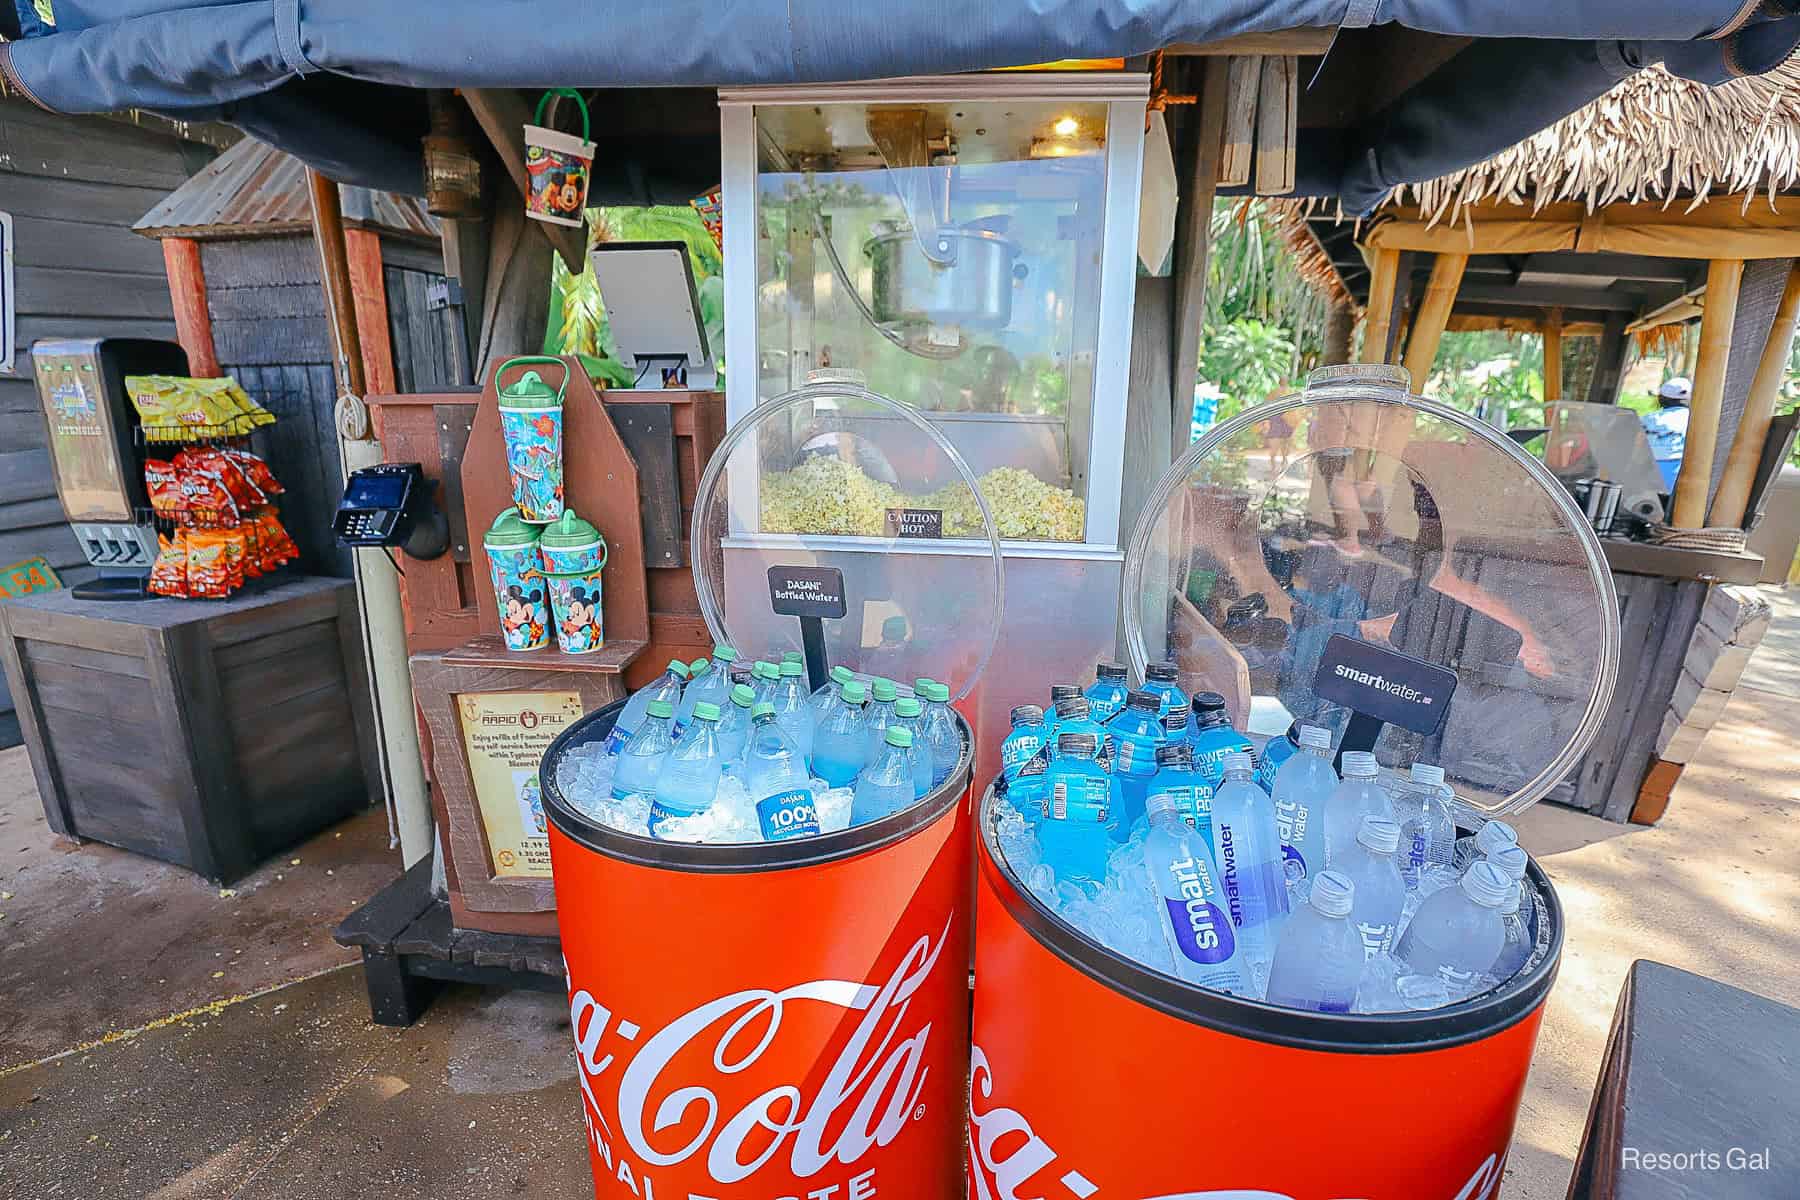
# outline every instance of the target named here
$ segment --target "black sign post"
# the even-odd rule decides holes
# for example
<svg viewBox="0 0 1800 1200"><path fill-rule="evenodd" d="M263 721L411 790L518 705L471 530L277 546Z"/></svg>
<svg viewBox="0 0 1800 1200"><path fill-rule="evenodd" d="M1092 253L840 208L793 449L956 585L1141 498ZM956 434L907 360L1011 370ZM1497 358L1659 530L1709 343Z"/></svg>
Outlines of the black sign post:
<svg viewBox="0 0 1800 1200"><path fill-rule="evenodd" d="M1349 708L1353 714L1341 741L1334 765L1341 774L1343 754L1347 751L1372 751L1385 724L1393 724L1429 737L1440 728L1459 679L1447 668L1362 640L1335 633L1328 641L1315 673L1313 690L1321 699Z"/></svg>
<svg viewBox="0 0 1800 1200"><path fill-rule="evenodd" d="M811 691L816 691L825 685L829 669L822 624L823 619L842 619L848 613L842 570L829 567L776 565L767 569L772 610L776 614L796 617L800 621L804 653Z"/></svg>

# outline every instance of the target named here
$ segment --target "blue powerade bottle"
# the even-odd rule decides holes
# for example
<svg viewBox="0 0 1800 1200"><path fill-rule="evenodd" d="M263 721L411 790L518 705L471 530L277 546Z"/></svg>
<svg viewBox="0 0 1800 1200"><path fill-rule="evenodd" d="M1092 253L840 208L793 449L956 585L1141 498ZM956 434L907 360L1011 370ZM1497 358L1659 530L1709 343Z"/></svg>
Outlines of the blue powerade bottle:
<svg viewBox="0 0 1800 1200"><path fill-rule="evenodd" d="M1120 791L1119 822L1128 832L1144 814L1147 787L1157 770L1156 752L1166 736L1159 710L1161 699L1157 693L1143 690L1129 692L1126 704L1108 726L1115 745L1111 769Z"/></svg>
<svg viewBox="0 0 1800 1200"><path fill-rule="evenodd" d="M1252 753L1251 741L1231 727L1224 697L1216 693L1202 692L1195 695L1193 705L1195 735L1192 740L1196 767L1215 788L1223 778L1224 762L1231 753Z"/></svg>
<svg viewBox="0 0 1800 1200"><path fill-rule="evenodd" d="M1088 687L1084 693L1090 701L1091 715L1102 724L1110 722L1125 705L1129 689L1127 668L1115 663L1100 663L1096 670L1096 681Z"/></svg>

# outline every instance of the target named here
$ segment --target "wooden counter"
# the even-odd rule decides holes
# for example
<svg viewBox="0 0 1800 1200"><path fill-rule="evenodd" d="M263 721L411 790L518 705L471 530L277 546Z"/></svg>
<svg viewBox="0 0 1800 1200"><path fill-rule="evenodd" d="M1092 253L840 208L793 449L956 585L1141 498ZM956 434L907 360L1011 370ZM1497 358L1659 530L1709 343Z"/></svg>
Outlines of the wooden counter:
<svg viewBox="0 0 1800 1200"><path fill-rule="evenodd" d="M226 600L83 601L62 590L0 602L0 647L48 823L59 835L96 840L188 867L208 879L229 883L268 857L368 804L379 789L375 745L354 586L344 579L297 577L250 588Z"/></svg>

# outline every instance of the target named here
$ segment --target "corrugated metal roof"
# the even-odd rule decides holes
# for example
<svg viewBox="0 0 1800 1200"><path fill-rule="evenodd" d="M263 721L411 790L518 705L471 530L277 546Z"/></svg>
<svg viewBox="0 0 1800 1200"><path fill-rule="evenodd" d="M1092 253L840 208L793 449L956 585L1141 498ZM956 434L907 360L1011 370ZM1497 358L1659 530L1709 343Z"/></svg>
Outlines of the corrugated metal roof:
<svg viewBox="0 0 1800 1200"><path fill-rule="evenodd" d="M229 149L149 211L132 228L147 236L218 237L231 232L272 233L311 229L311 212L304 165L300 160L248 136ZM438 238L438 225L419 199L344 185L340 190L345 224L434 241Z"/></svg>

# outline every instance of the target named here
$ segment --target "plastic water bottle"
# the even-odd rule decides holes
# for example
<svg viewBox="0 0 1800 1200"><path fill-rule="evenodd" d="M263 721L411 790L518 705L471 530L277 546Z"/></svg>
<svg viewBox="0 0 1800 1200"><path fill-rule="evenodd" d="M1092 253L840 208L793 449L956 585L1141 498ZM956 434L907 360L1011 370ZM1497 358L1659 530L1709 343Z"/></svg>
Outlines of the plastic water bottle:
<svg viewBox="0 0 1800 1200"><path fill-rule="evenodd" d="M819 834L820 828L817 806L807 765L772 705L764 704L755 708L744 760L743 773L745 786L757 813L760 830L765 841L776 842Z"/></svg>
<svg viewBox="0 0 1800 1200"><path fill-rule="evenodd" d="M1535 950L1535 943L1520 911L1521 892L1515 887L1500 909L1504 938L1501 951L1489 973L1503 982L1509 980L1523 968Z"/></svg>
<svg viewBox="0 0 1800 1200"><path fill-rule="evenodd" d="M1145 815L1145 792L1157 771L1156 750L1165 740L1160 707L1162 698L1156 693L1145 690L1133 690L1128 695L1126 705L1106 727L1113 740L1112 772L1120 791L1119 823L1128 830ZM1065 724L1069 730L1077 727Z"/></svg>
<svg viewBox="0 0 1800 1200"><path fill-rule="evenodd" d="M1011 730L1003 741L1001 747L1001 773L1009 786L1016 781L1020 769L1045 746L1043 710L1035 705L1021 705L1013 708L1010 713Z"/></svg>
<svg viewBox="0 0 1800 1200"><path fill-rule="evenodd" d="M1210 852L1213 842L1211 807L1213 790L1195 768L1191 746L1184 742L1171 742L1158 747L1156 751L1157 771L1146 789L1146 811L1151 813L1164 801L1173 808L1187 827L1195 831Z"/></svg>
<svg viewBox="0 0 1800 1200"><path fill-rule="evenodd" d="M1364 964L1363 943L1351 921L1356 889L1352 880L1335 869L1319 872L1314 878L1307 904L1285 924L1270 969L1266 998L1269 1003L1313 1012L1348 1013L1354 1004Z"/></svg>
<svg viewBox="0 0 1800 1200"><path fill-rule="evenodd" d="M648 702L644 721L626 743L616 760L612 780L612 794L615 799L624 799L633 795L653 796L661 766L674 741L672 730L673 705L667 700L659 699Z"/></svg>
<svg viewBox="0 0 1800 1200"><path fill-rule="evenodd" d="M606 753L616 755L641 723L650 703L657 700L665 700L671 705L671 713L680 699L688 672L687 664L672 658L663 674L632 695L608 735L604 747Z"/></svg>
<svg viewBox="0 0 1800 1200"><path fill-rule="evenodd" d="M932 788L941 785L960 766L963 750L962 737L955 718L948 707L949 689L945 684L928 680L924 694L925 704L921 722L921 729L924 745L929 749L932 768Z"/></svg>
<svg viewBox="0 0 1800 1200"><path fill-rule="evenodd" d="M1445 772L1442 767L1423 763L1413 763L1407 785L1393 801L1395 816L1401 827L1400 870L1409 890L1417 889L1421 870L1433 867L1449 868L1453 862L1455 847L1455 828L1450 812L1441 795Z"/></svg>
<svg viewBox="0 0 1800 1200"><path fill-rule="evenodd" d="M1493 968L1506 938L1500 912L1517 887L1495 864L1479 860L1464 874L1458 886L1445 888L1424 899L1394 949L1407 974L1435 975L1449 985L1453 997L1461 999L1482 975Z"/></svg>
<svg viewBox="0 0 1800 1200"><path fill-rule="evenodd" d="M881 819L910 806L915 800L912 754L912 735L906 728L890 726L885 730L883 750L858 774L852 800L851 825L860 825Z"/></svg>
<svg viewBox="0 0 1800 1200"><path fill-rule="evenodd" d="M1519 900L1521 912L1529 915L1535 912L1535 895L1525 881L1529 864L1529 854L1521 847L1513 845L1485 856L1485 860L1499 868L1513 884L1514 891Z"/></svg>
<svg viewBox="0 0 1800 1200"><path fill-rule="evenodd" d="M1146 668L1143 689L1157 694L1160 701L1160 712L1165 713L1178 706L1189 703L1189 697L1178 685L1179 670L1173 662L1150 663Z"/></svg>
<svg viewBox="0 0 1800 1200"><path fill-rule="evenodd" d="M846 666L838 665L830 668L828 681L812 693L808 701L815 727L829 707L831 702L837 696L837 689L855 677Z"/></svg>
<svg viewBox="0 0 1800 1200"><path fill-rule="evenodd" d="M887 727L891 724L898 695L897 686L892 679L876 678L869 683L871 701L864 711L864 725L867 750L866 757L871 763L881 752Z"/></svg>
<svg viewBox="0 0 1800 1200"><path fill-rule="evenodd" d="M1049 762L1047 773L1049 806L1037 828L1042 862L1051 868L1057 880L1103 885L1107 876L1107 863L1116 843L1109 828L1114 801L1112 780L1096 761L1100 741L1094 733L1066 732L1059 736L1056 757Z"/></svg>
<svg viewBox="0 0 1800 1200"><path fill-rule="evenodd" d="M758 703L774 703L775 694L779 681L779 668L776 663L759 660L752 665L752 685Z"/></svg>
<svg viewBox="0 0 1800 1200"><path fill-rule="evenodd" d="M1193 720L1191 724L1190 740L1194 747L1196 768L1216 787L1223 780L1223 763L1230 754L1251 752L1251 742L1230 725L1224 697L1218 693L1204 692L1194 695L1192 702Z"/></svg>
<svg viewBox="0 0 1800 1200"><path fill-rule="evenodd" d="M1332 869L1349 878L1355 885L1355 900L1350 920L1361 937L1367 959L1392 951L1406 899L1406 888L1395 860L1395 852L1400 843L1400 826L1395 822L1370 815L1364 819L1353 848L1334 864Z"/></svg>
<svg viewBox="0 0 1800 1200"><path fill-rule="evenodd" d="M853 678L840 686L837 696L814 731L812 771L834 788L852 786L866 761L866 743L863 730L862 711L866 701L865 685Z"/></svg>
<svg viewBox="0 0 1800 1200"><path fill-rule="evenodd" d="M1109 722L1124 706L1128 692L1128 673L1125 667L1116 663L1104 662L1096 667L1096 681L1088 687L1084 693L1090 701L1090 715L1102 724Z"/></svg>
<svg viewBox="0 0 1800 1200"><path fill-rule="evenodd" d="M812 750L813 716L804 680L804 664L784 658L778 667L778 677L775 681L771 701L777 718L804 758L810 758Z"/></svg>
<svg viewBox="0 0 1800 1200"><path fill-rule="evenodd" d="M735 773L744 755L751 725L754 692L747 684L736 684L731 687L726 704L722 707L717 734L726 773Z"/></svg>
<svg viewBox="0 0 1800 1200"><path fill-rule="evenodd" d="M689 663L689 680L682 693L681 699L676 709L674 729L678 739L690 721L694 706L704 699L719 705L723 705L729 686L727 670L714 671L710 659L700 657Z"/></svg>
<svg viewBox="0 0 1800 1200"><path fill-rule="evenodd" d="M1299 720L1294 720L1283 735L1270 738L1265 745L1259 758L1257 783L1272 794L1277 773L1281 767L1300 748L1299 733L1301 726Z"/></svg>
<svg viewBox="0 0 1800 1200"><path fill-rule="evenodd" d="M1327 866L1336 867L1340 857L1351 852L1365 816L1374 816L1393 821L1394 815L1391 799L1379 781L1379 767L1373 753L1351 750L1342 755L1343 777L1326 804L1324 826Z"/></svg>
<svg viewBox="0 0 1800 1200"><path fill-rule="evenodd" d="M1242 993L1247 990L1248 972L1242 969L1236 938L1208 843L1179 812L1174 796L1166 792L1152 792L1148 799L1149 831L1143 845L1144 864L1157 905L1157 915L1174 962L1176 973L1188 982L1224 991ZM1184 752L1185 745L1164 748Z"/></svg>
<svg viewBox="0 0 1800 1200"><path fill-rule="evenodd" d="M1311 725L1299 727L1296 737L1299 746L1275 775L1272 798L1283 851L1285 876L1291 888L1325 868L1325 814L1331 797L1339 782L1331 761L1331 738L1328 729Z"/></svg>
<svg viewBox="0 0 1800 1200"><path fill-rule="evenodd" d="M933 770L930 748L921 741L923 726L923 704L917 696L902 696L895 701L895 716L891 727L905 728L912 737L911 758L913 774L915 798L921 798L931 790Z"/></svg>
<svg viewBox="0 0 1800 1200"><path fill-rule="evenodd" d="M1289 903L1272 800L1251 780L1255 762L1248 752L1230 754L1224 761L1224 779L1212 798L1212 814L1215 856L1237 936L1249 962L1266 970Z"/></svg>
<svg viewBox="0 0 1800 1200"><path fill-rule="evenodd" d="M1517 845L1518 841L1516 830L1504 821L1489 820L1472 836L1457 840L1452 866L1459 872L1463 872L1478 859L1491 856Z"/></svg>
<svg viewBox="0 0 1800 1200"><path fill-rule="evenodd" d="M710 808L716 796L723 764L717 733L721 713L713 702L703 701L695 706L689 729L677 740L662 763L649 816L648 829L652 837L658 837L670 819L694 816Z"/></svg>

